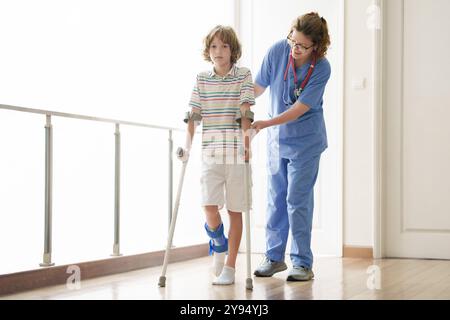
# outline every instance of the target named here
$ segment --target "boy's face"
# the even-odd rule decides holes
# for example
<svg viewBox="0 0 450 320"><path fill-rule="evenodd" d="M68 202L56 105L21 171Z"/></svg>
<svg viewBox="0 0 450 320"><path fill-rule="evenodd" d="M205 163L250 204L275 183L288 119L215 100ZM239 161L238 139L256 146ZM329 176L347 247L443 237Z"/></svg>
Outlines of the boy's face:
<svg viewBox="0 0 450 320"><path fill-rule="evenodd" d="M221 66L221 67L229 65L231 62L231 49L229 44L223 43L221 39L216 36L215 36L212 41L210 45L209 51L210 57L215 66Z"/></svg>

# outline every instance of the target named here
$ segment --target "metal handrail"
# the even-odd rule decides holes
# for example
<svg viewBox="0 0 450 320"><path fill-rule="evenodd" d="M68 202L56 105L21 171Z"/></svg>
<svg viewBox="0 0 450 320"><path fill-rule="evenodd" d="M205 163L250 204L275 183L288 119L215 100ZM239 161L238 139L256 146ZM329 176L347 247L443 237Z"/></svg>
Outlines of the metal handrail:
<svg viewBox="0 0 450 320"><path fill-rule="evenodd" d="M95 121L126 125L144 127L157 129L177 131L186 131L183 129L173 127L152 125L144 123L128 121L105 118L96 117L77 114L46 110L30 108L8 105L0 104L0 109L11 110L22 112L41 114L52 116L71 118L85 120Z"/></svg>
<svg viewBox="0 0 450 320"><path fill-rule="evenodd" d="M54 265L51 258L52 248L52 196L53 192L52 188L53 170L53 127L51 121L51 116L110 123L115 124L114 138L115 140L115 179L114 214L114 240L112 257L121 255L120 250L120 148L120 125L136 126L169 131L168 132L168 210L169 226L172 214L173 188L173 143L172 132L177 131L183 132L187 130L172 127L153 125L144 123L96 117L84 115L23 107L0 104L0 109L39 114L45 115L45 212L44 235L44 248L43 261L39 266L46 267Z"/></svg>

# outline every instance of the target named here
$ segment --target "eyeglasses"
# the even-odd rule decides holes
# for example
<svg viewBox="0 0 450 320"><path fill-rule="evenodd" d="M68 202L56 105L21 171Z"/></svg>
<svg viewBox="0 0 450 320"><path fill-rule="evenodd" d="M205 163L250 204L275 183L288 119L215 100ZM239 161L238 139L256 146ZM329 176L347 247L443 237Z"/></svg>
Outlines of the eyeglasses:
<svg viewBox="0 0 450 320"><path fill-rule="evenodd" d="M314 46L314 44L308 47L305 46L299 43L296 43L295 40L290 37L290 35L288 35L287 38L288 42L292 49L293 48L294 48L303 53L305 52Z"/></svg>

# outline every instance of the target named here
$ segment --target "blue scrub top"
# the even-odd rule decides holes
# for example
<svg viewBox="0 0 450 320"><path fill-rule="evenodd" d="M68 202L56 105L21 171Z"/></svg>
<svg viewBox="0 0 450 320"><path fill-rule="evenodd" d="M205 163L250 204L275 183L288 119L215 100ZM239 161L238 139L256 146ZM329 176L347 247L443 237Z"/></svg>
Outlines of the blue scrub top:
<svg viewBox="0 0 450 320"><path fill-rule="evenodd" d="M328 147L327 137L323 114L323 94L331 73L330 65L326 57L318 60L311 76L305 88L297 100L311 109L296 120L277 126L270 127L268 131L268 152L277 152L279 157L286 158L302 158L306 160L323 152ZM255 78L255 82L262 87L266 88L270 85L270 106L268 112L270 118L275 117L290 108L297 101L294 92L294 73L291 65L286 81L284 81L284 75L289 59L291 49L286 39L276 43L269 49ZM311 64L307 63L296 69L298 79L297 88L306 76L310 65Z"/></svg>

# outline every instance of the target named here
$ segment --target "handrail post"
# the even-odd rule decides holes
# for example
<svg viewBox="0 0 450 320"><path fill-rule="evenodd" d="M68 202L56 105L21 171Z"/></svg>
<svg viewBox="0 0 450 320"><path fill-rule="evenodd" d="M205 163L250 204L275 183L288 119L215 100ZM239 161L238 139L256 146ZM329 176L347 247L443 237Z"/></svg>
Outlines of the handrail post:
<svg viewBox="0 0 450 320"><path fill-rule="evenodd" d="M114 238L113 251L112 256L121 256L120 249L120 128L118 122L115 125L115 134L114 132L115 138L115 185L114 208Z"/></svg>
<svg viewBox="0 0 450 320"><path fill-rule="evenodd" d="M52 244L52 187L53 165L53 141L52 132L51 115L46 115L45 136L45 222L44 241L44 245L43 262L39 264L42 267L49 267L55 264L51 262Z"/></svg>
<svg viewBox="0 0 450 320"><path fill-rule="evenodd" d="M168 147L168 227L170 230L171 219L172 221L173 200L173 145L172 130L169 130Z"/></svg>

